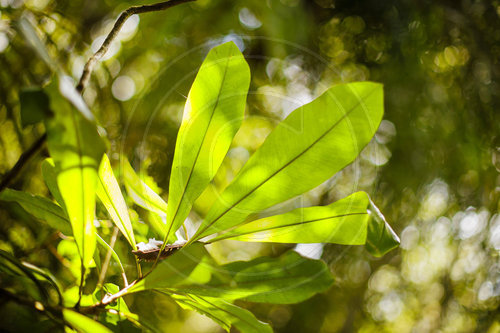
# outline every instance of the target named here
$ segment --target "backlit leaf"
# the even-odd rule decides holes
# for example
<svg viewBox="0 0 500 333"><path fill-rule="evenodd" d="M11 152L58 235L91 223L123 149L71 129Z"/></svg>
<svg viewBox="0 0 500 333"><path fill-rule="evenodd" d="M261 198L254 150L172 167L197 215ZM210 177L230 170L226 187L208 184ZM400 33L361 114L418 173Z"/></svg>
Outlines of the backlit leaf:
<svg viewBox="0 0 500 333"><path fill-rule="evenodd" d="M253 332L257 333L266 332L273 332L270 326L266 323L259 321L250 311L246 310L219 298L209 297L203 297L187 294L189 295L170 295L173 299L185 308L194 310L212 319L220 325L224 329L229 332L231 327L235 327L241 332Z"/></svg>
<svg viewBox="0 0 500 333"><path fill-rule="evenodd" d="M250 71L247 63L238 48L232 41L216 47L209 52L198 73L189 93L185 108L182 122L177 139L170 181L167 220L167 235L176 231L182 224L188 215L194 202L213 178L220 166L230 146L232 140L241 125L244 116L246 96L250 81Z"/></svg>
<svg viewBox="0 0 500 333"><path fill-rule="evenodd" d="M144 182L136 173L128 161L124 160L122 165L123 167L123 174L125 186L129 195L136 204L148 210L156 213L165 216L167 212L167 203Z"/></svg>
<svg viewBox="0 0 500 333"><path fill-rule="evenodd" d="M253 242L302 243L333 243L347 245L366 245L370 252L377 256L381 256L398 245L399 240L385 220L380 218L375 211L376 207L372 206L370 199L365 192L357 192L327 206L320 206L304 208L299 208L287 213L259 219L237 227L211 240L212 242L223 239L229 239Z"/></svg>
<svg viewBox="0 0 500 333"><path fill-rule="evenodd" d="M76 330L79 332L87 333L110 333L113 332L101 324L80 313L73 311L69 309L63 309L62 312L64 320L68 323Z"/></svg>
<svg viewBox="0 0 500 333"><path fill-rule="evenodd" d="M240 224L251 215L276 204L301 194L319 185L354 160L359 153L372 138L380 123L383 112L383 90L380 84L368 82L360 82L334 86L312 102L297 109L281 122L249 160L233 181L217 199L194 237L193 241Z"/></svg>
<svg viewBox="0 0 500 333"><path fill-rule="evenodd" d="M263 257L248 261L235 262L219 267L217 275L213 275L210 282L200 285L193 285L177 287L173 287L172 292L177 291L204 296L219 297L228 300L241 299L246 301L285 304L297 303L305 300L317 293L327 290L333 284L333 279L327 266L323 261L304 258L292 250L277 258Z"/></svg>
<svg viewBox="0 0 500 333"><path fill-rule="evenodd" d="M57 172L57 183L61 196L64 201L82 262L85 267L89 267L91 263L96 244L96 240L94 231L95 197L97 181L97 170L105 148L104 144L97 131L96 125L85 117L76 109L74 105L61 96L63 90L74 89L67 87L69 83L61 79L55 88L56 81L47 89L50 99L51 108L56 115L46 122L48 148Z"/></svg>
<svg viewBox="0 0 500 333"><path fill-rule="evenodd" d="M98 174L97 195L105 207L112 220L125 237L134 250L136 250L136 245L133 230L129 216L127 207L118 183L114 175L108 156L104 154L100 165Z"/></svg>

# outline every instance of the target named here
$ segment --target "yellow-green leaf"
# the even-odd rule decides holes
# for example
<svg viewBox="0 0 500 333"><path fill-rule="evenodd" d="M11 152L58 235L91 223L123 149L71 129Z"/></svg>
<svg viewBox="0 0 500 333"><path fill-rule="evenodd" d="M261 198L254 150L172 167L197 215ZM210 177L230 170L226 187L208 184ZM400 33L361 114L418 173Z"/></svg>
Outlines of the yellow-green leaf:
<svg viewBox="0 0 500 333"><path fill-rule="evenodd" d="M84 315L69 309L63 309L62 312L65 321L73 328L79 332L86 333L113 333L108 328L97 322L89 318Z"/></svg>
<svg viewBox="0 0 500 333"><path fill-rule="evenodd" d="M96 244L96 239L94 230L95 200L96 187L98 178L97 171L105 148L104 144L97 131L96 125L85 117L74 105L62 97L63 91L67 95L67 90L73 89L66 80L60 79L58 88L54 87L57 80L47 89L50 99L50 104L55 116L46 121L48 148L57 172L57 184L68 214L81 259L84 266L89 267L91 263Z"/></svg>
<svg viewBox="0 0 500 333"><path fill-rule="evenodd" d="M317 186L353 161L370 140L379 126L383 113L383 90L380 84L368 82L359 82L334 86L312 102L297 109L281 122L249 160L225 191L219 196L192 240L194 241L208 235L225 230L242 223L251 215L276 204L301 194Z"/></svg>
<svg viewBox="0 0 500 333"><path fill-rule="evenodd" d="M262 218L237 227L211 240L211 242L224 239L230 239L251 242L304 243L333 243L347 245L366 245L373 254L379 256L384 254L398 245L399 240L385 220L381 221L375 211L366 192L357 192L327 206L319 206L296 209L288 213Z"/></svg>
<svg viewBox="0 0 500 333"><path fill-rule="evenodd" d="M238 48L232 41L216 47L209 52L198 73L189 93L185 108L182 122L177 139L169 187L169 193L167 217L167 236L177 230L182 224L188 215L194 202L213 178L220 166L229 148L233 138L242 123L245 109L246 96L250 82L250 71L247 63Z"/></svg>
<svg viewBox="0 0 500 333"><path fill-rule="evenodd" d="M108 156L104 154L100 165L98 175L99 175L97 189L97 195L102 203L105 207L112 220L122 233L135 251L136 249L136 244L133 230L129 216L127 207L118 183L114 175Z"/></svg>
<svg viewBox="0 0 500 333"><path fill-rule="evenodd" d="M250 311L246 310L219 298L209 297L200 297L200 296L185 294L187 295L171 295L172 298L183 307L185 308L194 310L212 319L228 332L230 331L231 327L237 328L240 332L249 333L273 333L272 328L266 323L259 321Z"/></svg>
<svg viewBox="0 0 500 333"><path fill-rule="evenodd" d="M148 210L156 213L165 216L167 212L167 203L144 182L136 173L128 161L129 160L124 160L122 165L123 167L123 174L125 186L129 195L136 204Z"/></svg>

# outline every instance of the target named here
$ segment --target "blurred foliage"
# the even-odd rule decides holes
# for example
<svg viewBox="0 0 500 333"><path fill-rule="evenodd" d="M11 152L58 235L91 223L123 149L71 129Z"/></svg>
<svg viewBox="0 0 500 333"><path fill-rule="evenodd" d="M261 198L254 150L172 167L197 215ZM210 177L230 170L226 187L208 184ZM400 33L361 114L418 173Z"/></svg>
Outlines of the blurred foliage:
<svg viewBox="0 0 500 333"><path fill-rule="evenodd" d="M500 266L499 262L500 240L500 86L500 0L433 1L259 0L245 1L199 0L195 3L131 18L115 44L98 67L84 96L109 137L111 163L116 165L119 152L128 156L134 166L150 176L148 184L166 192L176 135L186 95L200 62L213 45L232 39L243 50L252 71L251 93L247 105L247 117L213 183L214 190L224 188L279 120L298 106L310 101L334 83L367 80L384 83L386 106L384 119L376 137L353 164L299 200L288 202L277 209L328 203L361 189L373 194L376 202L402 238L402 248L376 260L359 247L309 245L300 247L300 252L327 260L337 280L330 291L297 305L270 305L242 303L262 320L271 322L275 331L328 332L351 331L424 332L431 331L460 332L500 330ZM99 46L120 11L139 2L126 1L0 0L0 174L10 169L21 153L45 131L39 124L21 128L19 93L21 89L39 86L49 79L49 68L30 50L15 24L23 12L37 25L52 56L77 80L88 56ZM0 203L0 249L57 273L57 277L68 284L78 277L78 269L69 265L77 254L75 245L42 226L16 205ZM160 330L206 332L220 329L204 317L179 309L172 301L160 294L139 294L126 298L131 309ZM229 242L212 245L211 251L221 262L280 254L287 246ZM11 187L45 196L49 195L41 177L41 164L47 152L41 153L25 169ZM1 299L2 313L10 313L1 324L3 329L43 329L32 317L38 314ZM194 206L200 215L205 214L213 201L213 192L207 190ZM125 243L119 241L114 249L129 261L123 263L127 271L136 269ZM144 211L131 211L133 228L148 228L137 222ZM109 274L117 285L120 281L119 267L112 262ZM100 228L109 240L113 224L103 219ZM104 207L98 207L98 216L105 217Z"/></svg>

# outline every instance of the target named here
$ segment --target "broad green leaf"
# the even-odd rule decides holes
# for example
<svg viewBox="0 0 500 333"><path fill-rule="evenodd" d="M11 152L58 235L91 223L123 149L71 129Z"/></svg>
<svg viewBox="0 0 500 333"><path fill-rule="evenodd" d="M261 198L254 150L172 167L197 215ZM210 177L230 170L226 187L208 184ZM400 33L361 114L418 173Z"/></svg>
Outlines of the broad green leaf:
<svg viewBox="0 0 500 333"><path fill-rule="evenodd" d="M238 48L232 41L216 47L209 52L198 73L189 93L185 108L182 122L177 139L170 180L167 219L167 236L177 230L182 224L188 215L194 202L210 182L219 168L229 148L233 138L241 125L245 109L246 97L250 82L250 71L247 63Z"/></svg>
<svg viewBox="0 0 500 333"><path fill-rule="evenodd" d="M365 244L372 254L380 256L398 245L399 240L385 220L381 220L375 212L368 195L364 192L357 192L327 206L320 206L296 209L285 214L272 216L250 222L235 228L211 240L213 242L223 239L229 239L252 242L303 243L333 243L347 245L361 245Z"/></svg>
<svg viewBox="0 0 500 333"><path fill-rule="evenodd" d="M45 182L50 192L57 202L65 211L66 209L65 204L58 187L57 182L57 171L54 162L52 158L46 158L42 163L42 174Z"/></svg>
<svg viewBox="0 0 500 333"><path fill-rule="evenodd" d="M315 294L326 290L332 285L333 279L327 266L323 261L304 258L292 250L277 258L262 257L246 262L235 262L219 267L217 275L213 275L211 281L202 285L196 285L173 287L172 292L177 291L204 296L219 297L227 300L242 299L246 301L285 304L297 303L309 298ZM224 276L229 275L230 279L220 279L219 276Z"/></svg>
<svg viewBox="0 0 500 333"><path fill-rule="evenodd" d="M98 174L99 174L97 189L97 195L105 207L112 220L125 237L134 250L137 250L133 230L129 216L127 207L118 183L114 175L109 159L106 154L104 154L100 165Z"/></svg>
<svg viewBox="0 0 500 333"><path fill-rule="evenodd" d="M89 318L84 315L69 309L63 309L62 312L64 320L72 327L79 332L87 333L111 333L113 332L101 324Z"/></svg>
<svg viewBox="0 0 500 333"><path fill-rule="evenodd" d="M96 244L94 222L95 206L95 195L98 175L97 170L105 148L104 144L97 131L96 125L83 116L74 106L61 96L63 90L68 89L68 83L61 79L58 88L54 87L55 81L47 90L50 97L51 109L55 112L55 117L46 121L48 149L57 171L57 184L61 195L64 201L82 262L85 267L90 267Z"/></svg>
<svg viewBox="0 0 500 333"><path fill-rule="evenodd" d="M45 221L49 226L61 232L66 235L71 235L72 233L71 228L66 215L62 208L50 200L46 198L29 194L29 193L8 189L6 189L0 193L0 200L17 203L26 211L38 219Z"/></svg>
<svg viewBox="0 0 500 333"><path fill-rule="evenodd" d="M159 262L156 268L149 274L128 289L129 294L130 293L148 289L169 288L182 285L191 284L202 284L209 281L215 269L215 264L202 243L198 242L181 249L171 256Z"/></svg>
<svg viewBox="0 0 500 333"><path fill-rule="evenodd" d="M354 160L359 153L369 142L379 126L383 113L383 90L380 84L368 82L359 82L334 86L312 102L297 109L278 125L261 146L252 156L232 182L216 200L192 241L237 225L244 222L246 218L255 213L303 193L319 185Z"/></svg>
<svg viewBox="0 0 500 333"><path fill-rule="evenodd" d="M256 332L254 333L268 332L273 333L272 328L266 323L260 321L249 311L232 304L220 298L206 297L202 297L194 295L171 295L172 298L184 308L195 310L201 314L205 315L215 321L224 329L229 332L232 326L243 332Z"/></svg>
<svg viewBox="0 0 500 333"><path fill-rule="evenodd" d="M32 125L40 122L48 118L52 115L49 105L49 99L46 93L42 89L36 88L28 88L21 91L19 95L20 107L20 116L21 124L23 128L29 125Z"/></svg>
<svg viewBox="0 0 500 333"><path fill-rule="evenodd" d="M126 158L122 163L123 171L124 183L129 195L136 204L148 210L156 213L160 215L165 216L167 212L167 203L144 182L136 173Z"/></svg>

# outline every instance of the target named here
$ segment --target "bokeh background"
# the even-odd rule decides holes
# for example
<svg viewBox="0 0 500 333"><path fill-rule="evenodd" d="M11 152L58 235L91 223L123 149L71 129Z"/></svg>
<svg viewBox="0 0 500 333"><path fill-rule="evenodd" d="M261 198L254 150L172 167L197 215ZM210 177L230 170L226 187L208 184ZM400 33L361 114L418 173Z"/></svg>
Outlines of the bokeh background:
<svg viewBox="0 0 500 333"><path fill-rule="evenodd" d="M270 322L277 332L500 332L500 199L500 1L472 0L453 1L373 0L250 0L242 1L200 0L161 12L132 17L97 69L84 96L107 133L112 161L117 165L122 153L165 198L175 141L185 99L197 70L210 47L231 39L242 49L250 65L252 80L247 106L247 117L212 186L200 197L190 218L197 219L209 208L215 193L230 181L279 120L300 105L309 102L332 84L370 79L385 84L385 117L375 138L354 163L315 190L277 210L299 205L327 204L357 190L367 190L401 238L401 247L380 259L370 256L364 248L329 245L298 246L301 253L327 261L336 279L334 286L327 292L295 305L242 304L254 312L259 319ZM87 58L98 48L120 12L139 1L108 0L98 1L66 0L0 0L0 175L10 170L20 155L44 132L43 125L20 128L18 95L21 88L44 85L50 78L50 71L22 37L16 22L24 14L36 27L52 57L77 81ZM70 261L76 252L69 242L31 218L16 205L0 203L0 248L15 254L19 258L51 269L62 281L74 280ZM179 309L170 299L156 294L146 294L129 299L130 307L157 328L170 331L217 332L222 329L205 317ZM278 254L291 247L230 242L211 247L212 254L221 262ZM11 187L48 197L48 192L41 177L40 165L47 152L41 151L14 182ZM30 329L36 315L11 303L0 302L0 317L6 317L20 329ZM137 228L148 228L140 222L148 216L136 206L130 209ZM118 251L127 256L126 244L117 243ZM103 224L103 232L107 238L113 229ZM119 279L117 268L109 271Z"/></svg>

